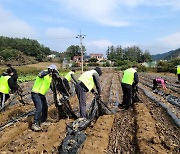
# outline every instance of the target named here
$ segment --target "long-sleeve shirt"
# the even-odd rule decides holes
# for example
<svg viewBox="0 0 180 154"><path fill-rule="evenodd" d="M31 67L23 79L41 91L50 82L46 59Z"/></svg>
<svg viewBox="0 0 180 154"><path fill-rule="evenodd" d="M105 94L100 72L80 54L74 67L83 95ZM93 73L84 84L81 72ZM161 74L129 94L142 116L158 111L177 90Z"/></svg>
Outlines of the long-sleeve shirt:
<svg viewBox="0 0 180 154"><path fill-rule="evenodd" d="M93 78L97 91L100 96L101 94L101 89L99 81L100 80L99 77L98 73L93 73Z"/></svg>
<svg viewBox="0 0 180 154"><path fill-rule="evenodd" d="M134 74L134 81L132 85L133 86L129 85L131 84L121 83L124 87L129 88L134 87L138 84L139 80L138 73L136 71Z"/></svg>
<svg viewBox="0 0 180 154"><path fill-rule="evenodd" d="M134 74L134 83L133 84L137 85L139 81L138 74L136 71Z"/></svg>
<svg viewBox="0 0 180 154"><path fill-rule="evenodd" d="M163 88L167 88L166 87L164 79L160 78L156 78L156 82L162 85Z"/></svg>
<svg viewBox="0 0 180 154"><path fill-rule="evenodd" d="M99 81L99 74L96 72L95 71L92 75L94 83L96 87L98 94L101 95L101 89ZM88 89L83 82L80 82L80 84L86 91L87 93L89 90ZM95 90L93 89L91 91L92 92Z"/></svg>
<svg viewBox="0 0 180 154"><path fill-rule="evenodd" d="M77 83L77 81L74 75L75 74L71 74L71 76L74 82Z"/></svg>
<svg viewBox="0 0 180 154"><path fill-rule="evenodd" d="M11 67L10 68L12 69L13 73L12 78L16 80L17 80L18 76L17 71L15 68Z"/></svg>
<svg viewBox="0 0 180 154"><path fill-rule="evenodd" d="M12 77L8 79L8 84L12 92L15 92L18 88L16 83L15 85L14 79Z"/></svg>

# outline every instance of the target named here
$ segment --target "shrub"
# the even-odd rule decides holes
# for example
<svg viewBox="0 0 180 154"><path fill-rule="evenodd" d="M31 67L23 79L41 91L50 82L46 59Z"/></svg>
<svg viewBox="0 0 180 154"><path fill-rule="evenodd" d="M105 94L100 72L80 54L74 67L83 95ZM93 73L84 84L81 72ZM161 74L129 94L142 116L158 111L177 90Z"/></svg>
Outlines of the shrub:
<svg viewBox="0 0 180 154"><path fill-rule="evenodd" d="M88 63L88 66L99 66L99 64L95 62L90 62L92 63Z"/></svg>

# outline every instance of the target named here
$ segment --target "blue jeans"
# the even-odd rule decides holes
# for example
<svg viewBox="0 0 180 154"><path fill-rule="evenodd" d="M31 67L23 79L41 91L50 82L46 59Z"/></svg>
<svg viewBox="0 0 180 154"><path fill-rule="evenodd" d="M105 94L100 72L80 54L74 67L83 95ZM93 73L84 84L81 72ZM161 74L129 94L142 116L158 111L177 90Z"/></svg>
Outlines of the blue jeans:
<svg viewBox="0 0 180 154"><path fill-rule="evenodd" d="M34 117L34 123L38 123L38 124L47 120L48 107L46 99L47 98L43 95L35 93L32 92L31 95L33 101L36 109Z"/></svg>

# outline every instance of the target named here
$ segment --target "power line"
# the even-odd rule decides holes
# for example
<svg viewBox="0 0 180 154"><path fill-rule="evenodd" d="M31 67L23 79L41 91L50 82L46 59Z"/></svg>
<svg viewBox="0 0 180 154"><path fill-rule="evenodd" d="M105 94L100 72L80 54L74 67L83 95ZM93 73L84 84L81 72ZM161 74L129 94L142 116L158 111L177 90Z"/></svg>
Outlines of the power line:
<svg viewBox="0 0 180 154"><path fill-rule="evenodd" d="M47 40L60 39L68 39L75 38L75 36L71 36L67 37L49 37L45 38L37 37L31 37L31 39L43 40Z"/></svg>

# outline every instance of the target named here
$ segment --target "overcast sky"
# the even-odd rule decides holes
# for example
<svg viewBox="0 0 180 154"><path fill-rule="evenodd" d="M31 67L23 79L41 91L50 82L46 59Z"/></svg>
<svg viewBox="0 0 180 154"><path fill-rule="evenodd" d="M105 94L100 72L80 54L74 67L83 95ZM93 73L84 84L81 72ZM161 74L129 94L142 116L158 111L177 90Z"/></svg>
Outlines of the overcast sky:
<svg viewBox="0 0 180 154"><path fill-rule="evenodd" d="M101 53L106 54L107 47L113 45L115 46L120 45L123 47L135 45L140 47L143 51L148 50L152 54L164 53L176 49L180 47L180 0L0 0L0 36L36 39L41 44L53 50L61 52L66 50L71 45L79 45L81 40L75 37L80 34L85 35L82 41L86 48L88 53Z"/></svg>

